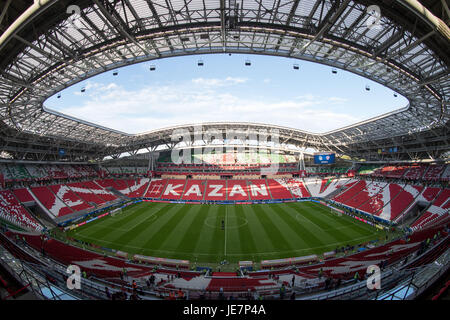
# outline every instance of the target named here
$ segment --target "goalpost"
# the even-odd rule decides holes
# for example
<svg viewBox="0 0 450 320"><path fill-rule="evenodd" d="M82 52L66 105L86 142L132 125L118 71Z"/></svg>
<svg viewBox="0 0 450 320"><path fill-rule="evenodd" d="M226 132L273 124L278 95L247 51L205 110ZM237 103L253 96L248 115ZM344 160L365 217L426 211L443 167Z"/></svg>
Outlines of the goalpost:
<svg viewBox="0 0 450 320"><path fill-rule="evenodd" d="M122 208L118 208L113 210L112 210L110 215L113 217L117 215L122 213Z"/></svg>
<svg viewBox="0 0 450 320"><path fill-rule="evenodd" d="M333 213L340 217L342 217L342 213L336 210L334 210L334 208L330 206L330 213L334 214Z"/></svg>

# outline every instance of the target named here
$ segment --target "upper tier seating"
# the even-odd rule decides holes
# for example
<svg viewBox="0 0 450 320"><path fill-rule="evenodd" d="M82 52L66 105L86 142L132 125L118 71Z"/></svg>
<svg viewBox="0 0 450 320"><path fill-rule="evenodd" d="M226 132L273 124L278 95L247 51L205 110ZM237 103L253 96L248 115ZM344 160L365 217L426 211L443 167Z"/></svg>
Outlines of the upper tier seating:
<svg viewBox="0 0 450 320"><path fill-rule="evenodd" d="M106 170L110 173L108 174L115 175L121 175L123 173L120 167L107 167Z"/></svg>
<svg viewBox="0 0 450 320"><path fill-rule="evenodd" d="M380 166L378 165L362 165L358 168L357 172L358 174L363 175L368 175L372 174L379 169L380 169Z"/></svg>
<svg viewBox="0 0 450 320"><path fill-rule="evenodd" d="M46 180L50 179L50 177L46 171L42 166L38 165L36 165L26 164L25 166L27 171L28 171L32 178L36 180Z"/></svg>
<svg viewBox="0 0 450 320"><path fill-rule="evenodd" d="M4 219L14 224L31 229L38 231L41 231L43 228L28 212L18 201L10 190L2 190L0 193L0 216Z"/></svg>
<svg viewBox="0 0 450 320"><path fill-rule="evenodd" d="M7 182L13 180L9 171L6 164L1 164L0 162L0 173L3 177L4 181ZM1 184L0 186L1 188Z"/></svg>
<svg viewBox="0 0 450 320"><path fill-rule="evenodd" d="M404 176L405 179L412 180L416 180L421 179L424 173L427 168L425 165L415 165L411 166Z"/></svg>
<svg viewBox="0 0 450 320"><path fill-rule="evenodd" d="M84 177L94 177L98 176L97 172L90 166L86 165L73 165L73 168Z"/></svg>
<svg viewBox="0 0 450 320"><path fill-rule="evenodd" d="M431 181L438 181L445 167L445 165L430 165L425 173L423 177L424 180Z"/></svg>
<svg viewBox="0 0 450 320"><path fill-rule="evenodd" d="M385 166L380 169L376 170L373 174L375 176L381 176L389 178L400 178L404 175L408 168L408 166Z"/></svg>
<svg viewBox="0 0 450 320"><path fill-rule="evenodd" d="M56 165L44 165L43 168L47 173L49 178L54 179L64 179L68 178L67 173L60 167Z"/></svg>
<svg viewBox="0 0 450 320"><path fill-rule="evenodd" d="M450 164L448 165L447 165L442 175L441 180L444 181L448 181L446 182L450 181Z"/></svg>
<svg viewBox="0 0 450 320"><path fill-rule="evenodd" d="M31 176L30 175L24 166L20 164L17 164L13 165L9 164L8 163L7 168L9 172L9 176L7 178L5 175L5 180L8 181L8 180L13 181L27 181L31 180Z"/></svg>

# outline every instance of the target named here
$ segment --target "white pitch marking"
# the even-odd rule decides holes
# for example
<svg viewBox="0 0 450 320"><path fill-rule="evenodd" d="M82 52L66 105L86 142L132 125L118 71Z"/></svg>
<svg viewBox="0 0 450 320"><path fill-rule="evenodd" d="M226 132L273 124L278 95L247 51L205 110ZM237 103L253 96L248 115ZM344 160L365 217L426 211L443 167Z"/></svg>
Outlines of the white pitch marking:
<svg viewBox="0 0 450 320"><path fill-rule="evenodd" d="M224 227L225 235L224 252L225 257L226 255L227 246L226 248L227 242L227 205L225 205L226 211L225 216L225 220Z"/></svg>

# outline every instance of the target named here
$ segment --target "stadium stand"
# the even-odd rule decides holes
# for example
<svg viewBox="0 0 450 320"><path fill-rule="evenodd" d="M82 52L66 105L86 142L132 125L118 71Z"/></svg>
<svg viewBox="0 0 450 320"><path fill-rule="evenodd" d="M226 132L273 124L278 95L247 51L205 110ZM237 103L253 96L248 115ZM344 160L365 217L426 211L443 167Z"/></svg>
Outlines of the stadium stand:
<svg viewBox="0 0 450 320"><path fill-rule="evenodd" d="M277 181L284 186L289 189L293 196L297 198L302 198L311 197L311 195L307 189L306 188L302 179L296 178L293 178L289 179L278 179Z"/></svg>
<svg viewBox="0 0 450 320"><path fill-rule="evenodd" d="M28 212L19 202L15 197L13 193L9 190L2 190L0 193L0 216L11 223L21 226L25 228L37 231L41 231L43 228L38 221L31 216Z"/></svg>
<svg viewBox="0 0 450 320"><path fill-rule="evenodd" d="M146 192L145 197L150 198L160 198L160 197L162 193L165 188L167 181L166 179L152 179L148 188Z"/></svg>
<svg viewBox="0 0 450 320"><path fill-rule="evenodd" d="M253 180L248 180L248 189L252 200L270 200L271 198L270 192L266 184L266 180L264 179L251 179Z"/></svg>
<svg viewBox="0 0 450 320"><path fill-rule="evenodd" d="M7 165L6 167L9 172L8 176L5 176L6 181L27 181L31 180L31 176L30 175L24 166L19 164L15 164L13 165Z"/></svg>
<svg viewBox="0 0 450 320"><path fill-rule="evenodd" d="M109 191L103 188L97 184L93 181L86 181L82 183L82 184L96 195L102 199L106 202L113 201L117 199L117 197Z"/></svg>
<svg viewBox="0 0 450 320"><path fill-rule="evenodd" d="M424 228L448 221L450 217L449 211L450 207L450 189L442 189L442 190L432 204L422 216L411 225L412 229L415 230Z"/></svg>
<svg viewBox="0 0 450 320"><path fill-rule="evenodd" d="M173 200L180 200L183 193L186 182L186 180L176 179L169 179L163 192L161 196L162 199Z"/></svg>
<svg viewBox="0 0 450 320"><path fill-rule="evenodd" d="M447 165L442 175L441 180L445 182L449 182L450 180L450 164L448 165Z"/></svg>
<svg viewBox="0 0 450 320"><path fill-rule="evenodd" d="M226 187L227 200L240 201L246 201L250 200L248 191L248 187L246 181L244 180L227 180L227 189Z"/></svg>
<svg viewBox="0 0 450 320"><path fill-rule="evenodd" d="M84 201L74 193L72 191L68 186L64 185L51 185L53 186L49 186L49 189L60 199L69 207L75 212L88 209L94 208Z"/></svg>
<svg viewBox="0 0 450 320"><path fill-rule="evenodd" d="M367 195L369 199L365 201L365 203L359 207L360 210L371 214L375 214L381 210L385 204L389 202L389 192L383 192L388 185L387 183L374 181L373 183L369 185L367 191Z"/></svg>
<svg viewBox="0 0 450 320"><path fill-rule="evenodd" d="M390 215L389 220L392 221L402 214L405 209L416 199L418 195L422 192L423 188L422 186L406 185L395 197L391 198L390 205Z"/></svg>
<svg viewBox="0 0 450 320"><path fill-rule="evenodd" d="M51 179L64 179L68 178L68 177L65 171L60 167L56 165L44 165L42 169L46 171L47 172L47 176Z"/></svg>
<svg viewBox="0 0 450 320"><path fill-rule="evenodd" d="M75 182L77 183L68 183L67 186L79 197L87 203L93 203L99 205L100 205L106 202L105 201L97 195L96 194L95 190L91 190L84 185L80 182ZM99 193L98 191L97 194Z"/></svg>
<svg viewBox="0 0 450 320"><path fill-rule="evenodd" d="M227 200L226 185L227 187L227 180L206 180L207 182L206 189L205 200L210 201L222 201ZM232 180L228 181L229 182Z"/></svg>
<svg viewBox="0 0 450 320"><path fill-rule="evenodd" d="M400 178L404 175L408 168L408 166L394 166L388 165L376 170L375 170L373 174L372 175L377 177L396 178Z"/></svg>
<svg viewBox="0 0 450 320"><path fill-rule="evenodd" d="M360 180L350 186L347 187L346 190L341 193L333 198L334 201L339 202L345 204L351 199L365 188L367 184L364 180Z"/></svg>
<svg viewBox="0 0 450 320"><path fill-rule="evenodd" d="M35 201L34 200L34 199L28 190L29 189L23 188L13 189L12 191L17 198L21 203L26 203Z"/></svg>
<svg viewBox="0 0 450 320"><path fill-rule="evenodd" d="M426 201L430 202L434 200L437 196L441 190L440 188L436 187L426 187L419 197L418 198L419 201Z"/></svg>
<svg viewBox="0 0 450 320"><path fill-rule="evenodd" d="M424 173L427 168L425 165L412 165L404 176L405 179L410 180L417 180L421 179Z"/></svg>
<svg viewBox="0 0 450 320"><path fill-rule="evenodd" d="M113 186L111 186L121 193L125 195L128 195L131 191L128 185L126 180L119 179L113 180Z"/></svg>
<svg viewBox="0 0 450 320"><path fill-rule="evenodd" d="M365 165L361 165L357 170L357 174L362 175L370 175L374 173L374 172L380 168L380 165L369 165L363 164Z"/></svg>
<svg viewBox="0 0 450 320"><path fill-rule="evenodd" d="M31 190L32 192L37 198L44 207L47 208L54 217L60 217L68 214L72 214L74 212L68 206L51 192L47 187L43 186L44 187L32 187Z"/></svg>
<svg viewBox="0 0 450 320"><path fill-rule="evenodd" d="M130 180L128 182L130 193L127 195L132 198L143 197L146 190L148 186L148 184L150 180L149 178L136 178L138 179Z"/></svg>
<svg viewBox="0 0 450 320"><path fill-rule="evenodd" d="M183 201L184 200L203 200L205 194L206 182L202 180L188 180L186 184L185 191L182 196Z"/></svg>
<svg viewBox="0 0 450 320"><path fill-rule="evenodd" d="M294 198L289 189L279 182L280 179L267 179L267 184L269 188L271 195L273 199L289 199Z"/></svg>
<svg viewBox="0 0 450 320"><path fill-rule="evenodd" d="M425 173L423 177L423 180L430 181L438 181L445 167L445 165L430 165Z"/></svg>
<svg viewBox="0 0 450 320"><path fill-rule="evenodd" d="M50 177L43 167L39 165L35 165L27 164L25 166L26 169L29 173L32 178L38 181L47 180L51 179L50 178Z"/></svg>

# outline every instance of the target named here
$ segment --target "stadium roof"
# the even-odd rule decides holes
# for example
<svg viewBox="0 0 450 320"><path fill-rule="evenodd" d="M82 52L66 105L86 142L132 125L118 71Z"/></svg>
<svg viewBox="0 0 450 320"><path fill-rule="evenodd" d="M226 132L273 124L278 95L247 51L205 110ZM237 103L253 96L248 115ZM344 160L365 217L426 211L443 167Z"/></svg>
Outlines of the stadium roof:
<svg viewBox="0 0 450 320"><path fill-rule="evenodd" d="M59 150L64 148L66 157L71 160L96 159L168 143L170 128L135 135L131 135L67 116L45 108L44 103L48 97L74 84L101 73L131 64L174 56L213 53L231 53L262 54L307 60L346 70L373 80L398 92L410 101L406 108L324 134L317 134L282 127L284 141L299 146L334 151L339 154L370 159L385 157L404 159L437 158L449 150L449 122L448 103L450 91L450 46L449 11L444 1L427 1L428 9L415 0L376 1L382 16L373 18L370 1L288 0L284 1L248 0L168 0L164 1L130 0L54 1L1 0L0 5L0 132L0 149L17 159L52 160L60 157ZM269 126L249 123L214 123L205 127L220 129L228 128L256 130ZM398 147L400 152L389 155L380 154L379 149Z"/></svg>

